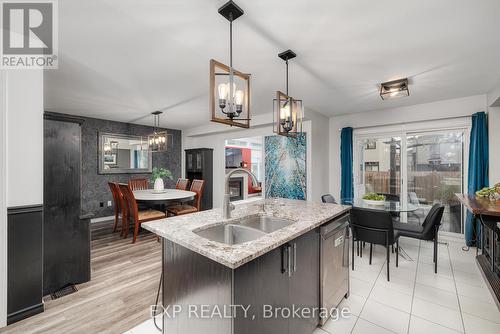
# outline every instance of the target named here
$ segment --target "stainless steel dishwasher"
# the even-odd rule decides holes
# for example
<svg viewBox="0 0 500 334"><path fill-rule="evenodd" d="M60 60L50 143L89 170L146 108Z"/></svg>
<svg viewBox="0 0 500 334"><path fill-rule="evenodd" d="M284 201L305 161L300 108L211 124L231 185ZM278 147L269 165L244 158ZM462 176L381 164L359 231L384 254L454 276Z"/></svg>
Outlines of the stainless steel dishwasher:
<svg viewBox="0 0 500 334"><path fill-rule="evenodd" d="M349 240L348 235L349 213L322 226L320 230L321 237L320 244L321 248L320 257L320 306L328 310L337 307L343 299L349 295ZM321 318L319 324L324 325L329 318Z"/></svg>

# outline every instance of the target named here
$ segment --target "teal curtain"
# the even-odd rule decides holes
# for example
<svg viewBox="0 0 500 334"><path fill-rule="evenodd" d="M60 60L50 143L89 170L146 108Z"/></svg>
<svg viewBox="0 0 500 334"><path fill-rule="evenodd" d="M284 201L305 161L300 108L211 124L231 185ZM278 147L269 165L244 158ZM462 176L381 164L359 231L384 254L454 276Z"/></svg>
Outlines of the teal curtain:
<svg viewBox="0 0 500 334"><path fill-rule="evenodd" d="M473 194L477 191L489 185L489 178L488 174L489 158L488 154L489 150L488 135L488 129L487 116L485 112L480 112L472 115L472 126L470 140L468 175L468 194ZM479 221L473 217L471 213L467 211L467 215L465 229L465 238L467 246L480 246L480 236Z"/></svg>
<svg viewBox="0 0 500 334"><path fill-rule="evenodd" d="M346 127L341 130L341 201L343 205L349 203L354 196L353 173L353 129L350 127Z"/></svg>

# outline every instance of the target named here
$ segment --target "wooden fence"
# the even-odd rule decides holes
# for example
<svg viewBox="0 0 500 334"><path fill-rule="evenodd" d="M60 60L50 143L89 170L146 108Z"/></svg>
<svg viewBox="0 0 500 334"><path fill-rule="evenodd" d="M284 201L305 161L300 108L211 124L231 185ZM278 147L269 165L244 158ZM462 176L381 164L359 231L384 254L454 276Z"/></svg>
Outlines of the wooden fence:
<svg viewBox="0 0 500 334"><path fill-rule="evenodd" d="M408 176L408 192L415 192L422 203L431 203L436 200L438 200L443 203L449 203L457 201L454 195L457 192L462 192L461 187L462 178L460 172L446 172L426 171L424 172L410 172ZM394 188L391 192L391 177L390 172L386 171L379 172L375 171L365 171L365 179L366 191L381 193L391 193L400 194L401 190L400 171L393 173L394 178L393 183Z"/></svg>

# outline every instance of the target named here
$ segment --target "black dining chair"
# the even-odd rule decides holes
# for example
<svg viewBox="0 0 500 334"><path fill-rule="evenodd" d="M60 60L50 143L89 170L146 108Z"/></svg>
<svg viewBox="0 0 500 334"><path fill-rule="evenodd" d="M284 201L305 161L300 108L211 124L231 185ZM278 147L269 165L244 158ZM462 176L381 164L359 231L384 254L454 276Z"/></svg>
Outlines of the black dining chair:
<svg viewBox="0 0 500 334"><path fill-rule="evenodd" d="M351 222L351 229L353 234L353 238L357 241L370 243L370 264L371 264L373 249L373 244L386 246L387 274L387 280L390 280L389 266L390 262L390 252L389 247L396 243L396 267L398 267L399 247L398 232L394 230L392 217L388 212L377 210L353 207L350 214ZM354 243L352 243L352 270L354 270Z"/></svg>
<svg viewBox="0 0 500 334"><path fill-rule="evenodd" d="M399 236L434 242L434 248L433 257L435 268L435 273L437 273L438 249L438 232L441 222L444 210L444 206L440 204L434 204L427 215L422 225L394 222L394 229L398 232Z"/></svg>
<svg viewBox="0 0 500 334"><path fill-rule="evenodd" d="M334 197L330 194L324 194L326 195L322 195L321 198L323 203L328 203L337 204L337 203Z"/></svg>

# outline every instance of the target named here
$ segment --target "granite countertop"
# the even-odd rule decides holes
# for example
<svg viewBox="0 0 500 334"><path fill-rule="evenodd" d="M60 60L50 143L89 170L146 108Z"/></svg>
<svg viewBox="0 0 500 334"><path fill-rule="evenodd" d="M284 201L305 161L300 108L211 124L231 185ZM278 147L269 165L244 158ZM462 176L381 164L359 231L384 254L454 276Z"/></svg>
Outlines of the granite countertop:
<svg viewBox="0 0 500 334"><path fill-rule="evenodd" d="M348 211L351 207L332 204L325 204L305 201L282 199L268 199L237 205L232 214L232 218L226 220L222 219L222 210L218 208L187 215L172 217L141 224L144 228L162 237L209 258L232 269L236 268L303 234ZM209 240L192 232L213 226L230 223L242 218L261 214L289 219L297 222L286 227L263 236L255 240L235 245L229 245ZM262 211L262 204L265 204L265 212Z"/></svg>

